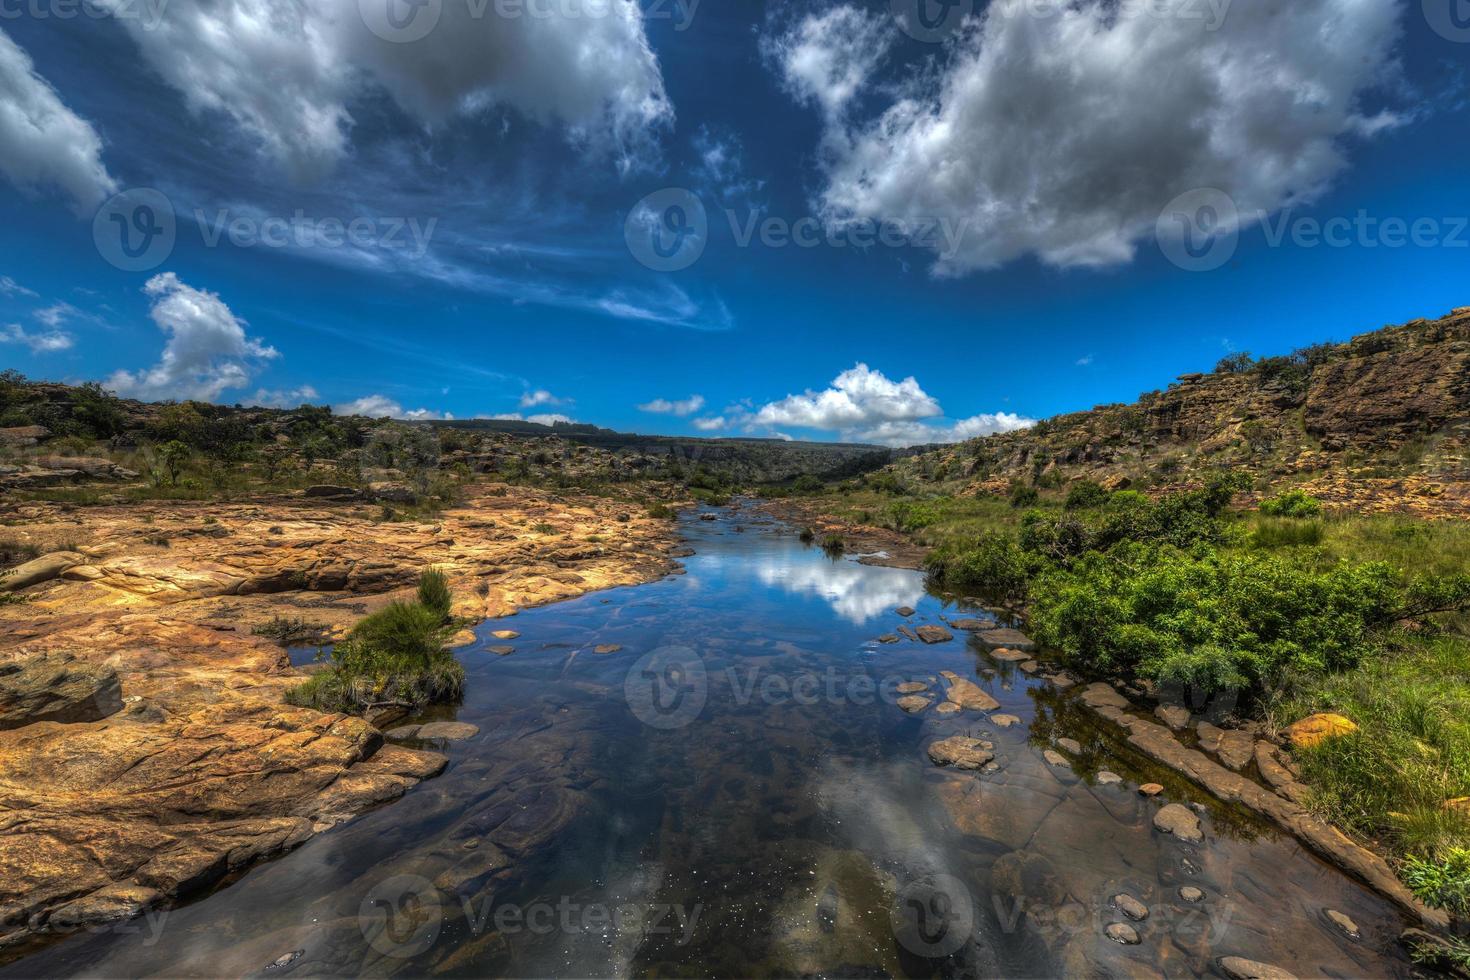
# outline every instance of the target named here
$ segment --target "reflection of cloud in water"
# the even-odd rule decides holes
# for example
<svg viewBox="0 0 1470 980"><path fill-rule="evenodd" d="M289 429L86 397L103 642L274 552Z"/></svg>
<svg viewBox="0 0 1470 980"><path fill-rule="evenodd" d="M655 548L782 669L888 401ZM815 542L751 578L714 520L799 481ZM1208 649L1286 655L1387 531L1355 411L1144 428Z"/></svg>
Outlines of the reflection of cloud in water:
<svg viewBox="0 0 1470 980"><path fill-rule="evenodd" d="M779 587L791 593L816 595L826 600L838 615L858 626L872 619L901 605L916 605L925 593L920 575L908 570L864 565L848 561L815 561L807 555L772 555L761 557L755 564L756 575L767 586Z"/></svg>

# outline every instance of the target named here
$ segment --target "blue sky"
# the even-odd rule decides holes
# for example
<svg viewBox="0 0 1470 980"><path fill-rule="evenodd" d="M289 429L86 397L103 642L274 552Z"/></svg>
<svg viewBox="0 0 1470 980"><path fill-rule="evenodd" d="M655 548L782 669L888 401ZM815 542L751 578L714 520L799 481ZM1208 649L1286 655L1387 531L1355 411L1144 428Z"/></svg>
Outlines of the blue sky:
<svg viewBox="0 0 1470 980"><path fill-rule="evenodd" d="M274 404L317 403L402 416L558 416L641 432L859 439L899 444L965 437L1100 403L1128 400L1238 349L1272 354L1469 304L1469 29L1450 1L1302 0L1287 7L1243 0L1163 0L1149 8L1011 0L930 8L923 22L901 1L864 4L590 0L361 0L90 0L83 12L37 0L0 16L0 365L40 378L103 381L125 394ZM117 248L141 201L173 215L172 249L130 261ZM787 243L782 231L801 221L811 247ZM1317 241L1313 224L1337 221L1331 242ZM684 249L661 258L653 238Z"/></svg>

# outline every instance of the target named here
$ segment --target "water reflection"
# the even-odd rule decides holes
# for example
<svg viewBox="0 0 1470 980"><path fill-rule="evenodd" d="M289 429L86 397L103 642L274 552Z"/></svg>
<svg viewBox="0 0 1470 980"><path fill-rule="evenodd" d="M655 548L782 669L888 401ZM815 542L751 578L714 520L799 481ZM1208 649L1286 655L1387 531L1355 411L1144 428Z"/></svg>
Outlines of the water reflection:
<svg viewBox="0 0 1470 980"><path fill-rule="evenodd" d="M792 594L816 596L826 601L837 615L852 624L861 626L900 607L917 605L925 593L921 578L911 571L877 566L867 566L848 559L813 561L811 552L787 552L763 556L749 566L760 583L771 588L778 588Z"/></svg>

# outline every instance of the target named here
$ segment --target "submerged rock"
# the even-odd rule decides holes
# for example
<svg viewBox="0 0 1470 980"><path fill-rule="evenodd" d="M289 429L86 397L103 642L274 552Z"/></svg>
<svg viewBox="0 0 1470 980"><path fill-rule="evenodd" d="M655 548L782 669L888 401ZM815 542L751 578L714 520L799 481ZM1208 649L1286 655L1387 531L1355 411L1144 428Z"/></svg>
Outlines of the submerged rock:
<svg viewBox="0 0 1470 980"><path fill-rule="evenodd" d="M1234 956L1219 958L1218 964L1222 972L1232 980L1297 980L1294 974L1276 966Z"/></svg>
<svg viewBox="0 0 1470 980"><path fill-rule="evenodd" d="M1102 770L1097 773L1096 780L1099 785L1120 785L1123 781L1121 776L1110 771Z"/></svg>
<svg viewBox="0 0 1470 980"><path fill-rule="evenodd" d="M1008 714L995 714L990 717L991 722L1000 728L1008 728L1021 723L1021 719L1016 716Z"/></svg>
<svg viewBox="0 0 1470 980"><path fill-rule="evenodd" d="M927 750L930 759L937 765L948 765L960 769L977 770L994 759L991 743L965 736L951 736L951 737L931 743Z"/></svg>
<svg viewBox="0 0 1470 980"><path fill-rule="evenodd" d="M1057 739L1057 745L1063 749L1074 755L1079 755L1082 751L1082 747L1080 743L1074 739L1067 737Z"/></svg>
<svg viewBox="0 0 1470 980"><path fill-rule="evenodd" d="M990 649L1006 648L1010 650L1031 653L1037 649L1035 642L1025 634L1015 629L1003 627L998 627L981 631L977 634L980 642Z"/></svg>
<svg viewBox="0 0 1470 980"><path fill-rule="evenodd" d="M1203 834L1198 817L1193 811L1178 803L1169 803L1162 808L1153 816L1153 826L1161 832L1171 834L1181 840L1194 843L1203 841Z"/></svg>
<svg viewBox="0 0 1470 980"><path fill-rule="evenodd" d="M911 617L915 614L915 610L911 607L907 606L901 606L895 610L898 615L906 618Z"/></svg>
<svg viewBox="0 0 1470 980"><path fill-rule="evenodd" d="M936 644L953 640L954 634L949 630L943 627L930 624L917 627L916 632L919 638L926 644Z"/></svg>
<svg viewBox="0 0 1470 980"><path fill-rule="evenodd" d="M949 684L946 694L947 700L961 708L982 711L991 711L1001 706L997 700L974 683L964 679L950 671L942 671L941 675Z"/></svg>
<svg viewBox="0 0 1470 980"><path fill-rule="evenodd" d="M594 647L594 654L606 655L619 652L624 648L619 644L601 644Z"/></svg>
<svg viewBox="0 0 1470 980"><path fill-rule="evenodd" d="M417 737L421 739L462 740L471 738L479 733L479 727L473 724L462 722L433 722L418 726Z"/></svg>
<svg viewBox="0 0 1470 980"><path fill-rule="evenodd" d="M1200 902L1204 899L1205 895L1201 889L1195 886L1186 885L1181 887L1177 892L1181 900L1192 904Z"/></svg>
<svg viewBox="0 0 1470 980"><path fill-rule="evenodd" d="M1355 940L1361 938L1361 930L1355 921L1344 913L1334 909L1325 909L1324 916L1345 935Z"/></svg>
<svg viewBox="0 0 1470 980"><path fill-rule="evenodd" d="M929 686L927 683L915 681L900 683L896 689L897 693L904 695L914 694L928 690Z"/></svg>
<svg viewBox="0 0 1470 980"><path fill-rule="evenodd" d="M931 699L927 697L915 694L901 697L895 703L906 712L912 714L921 712L931 704Z"/></svg>
<svg viewBox="0 0 1470 980"><path fill-rule="evenodd" d="M1135 921L1143 921L1149 917L1149 908L1133 896L1124 893L1120 893L1112 897L1112 904L1120 911Z"/></svg>
<svg viewBox="0 0 1470 980"><path fill-rule="evenodd" d="M1125 945L1136 945L1140 943L1140 939L1135 929L1124 923L1111 923L1106 928L1105 932L1108 938L1117 943Z"/></svg>

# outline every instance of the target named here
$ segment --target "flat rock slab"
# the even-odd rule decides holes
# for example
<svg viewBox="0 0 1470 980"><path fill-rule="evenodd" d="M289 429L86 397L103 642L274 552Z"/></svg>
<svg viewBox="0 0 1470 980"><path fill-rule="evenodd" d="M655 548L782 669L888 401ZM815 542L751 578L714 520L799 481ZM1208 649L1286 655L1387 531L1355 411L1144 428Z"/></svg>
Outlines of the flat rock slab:
<svg viewBox="0 0 1470 980"><path fill-rule="evenodd" d="M486 647L487 651L497 656L508 656L515 653L515 647L507 645L493 645Z"/></svg>
<svg viewBox="0 0 1470 980"><path fill-rule="evenodd" d="M957 713L962 710L959 705L947 700L938 705L935 710L938 715L949 715Z"/></svg>
<svg viewBox="0 0 1470 980"><path fill-rule="evenodd" d="M948 683L946 694L947 700L963 709L982 711L992 711L1000 707L1000 703L992 696L977 685L950 671L942 671L941 675Z"/></svg>
<svg viewBox="0 0 1470 980"><path fill-rule="evenodd" d="M1083 689L1081 696L1083 702L1091 707L1108 707L1122 709L1129 707L1130 703L1124 696L1109 685L1102 682L1094 682Z"/></svg>
<svg viewBox="0 0 1470 980"><path fill-rule="evenodd" d="M1058 767L1069 767L1070 764L1066 758L1059 753L1052 749L1047 749L1043 751L1043 756L1046 762L1050 765Z"/></svg>
<svg viewBox="0 0 1470 980"><path fill-rule="evenodd" d="M1016 650L1004 647L990 649L990 654L994 659L1005 662L1013 662L1017 663L1029 661L1031 659L1030 654Z"/></svg>
<svg viewBox="0 0 1470 980"><path fill-rule="evenodd" d="M991 629L994 625L993 621L974 618L962 618L951 621L951 625L955 628L964 631L973 632Z"/></svg>
<svg viewBox="0 0 1470 980"><path fill-rule="evenodd" d="M991 722L1000 728L1008 728L1021 723L1021 719L1016 716L1008 714L995 714L990 717Z"/></svg>
<svg viewBox="0 0 1470 980"><path fill-rule="evenodd" d="M912 607L902 606L895 610L898 615L906 618L914 615L915 611Z"/></svg>
<svg viewBox="0 0 1470 980"><path fill-rule="evenodd" d="M1183 841L1194 843L1202 842L1204 837L1198 816L1188 808L1178 803L1164 805L1153 817L1153 826L1160 831L1170 834Z"/></svg>
<svg viewBox="0 0 1470 980"><path fill-rule="evenodd" d="M601 644L594 647L594 653L604 655L620 652L623 648L620 644Z"/></svg>
<svg viewBox="0 0 1470 980"><path fill-rule="evenodd" d="M903 695L916 694L928 690L929 686L927 683L915 681L900 683L896 689L897 693Z"/></svg>
<svg viewBox="0 0 1470 980"><path fill-rule="evenodd" d="M896 634L882 634L878 638L878 642L882 644L894 644L899 642L899 638Z"/></svg>
<svg viewBox="0 0 1470 980"><path fill-rule="evenodd" d="M105 664L78 661L69 654L43 654L0 665L0 730L16 729L37 722L77 723L99 721L121 710L122 706L120 682L116 670Z"/></svg>
<svg viewBox="0 0 1470 980"><path fill-rule="evenodd" d="M994 759L991 743L965 736L953 736L948 738L931 743L927 750L930 759L937 765L947 765L960 769L977 770Z"/></svg>
<svg viewBox="0 0 1470 980"><path fill-rule="evenodd" d="M944 627L930 624L917 627L916 632L919 638L926 644L936 644L953 640L954 634Z"/></svg>
<svg viewBox="0 0 1470 980"><path fill-rule="evenodd" d="M913 714L921 712L931 704L931 698L915 694L901 697L895 703L907 713Z"/></svg>
<svg viewBox="0 0 1470 980"><path fill-rule="evenodd" d="M1030 653L1037 649L1037 645L1030 637L1016 629L1004 627L998 627L979 631L976 637L989 649L1003 648Z"/></svg>
<svg viewBox="0 0 1470 980"><path fill-rule="evenodd" d="M502 640L513 640L518 638L522 635L517 631L509 629L493 630L491 634L494 638Z"/></svg>
<svg viewBox="0 0 1470 980"><path fill-rule="evenodd" d="M1294 974L1279 967L1235 956L1229 956L1218 959L1218 965L1222 973L1233 980L1297 980Z"/></svg>
<svg viewBox="0 0 1470 980"><path fill-rule="evenodd" d="M417 737L421 739L464 740L475 737L479 732L478 725L462 722L433 722L418 726Z"/></svg>

